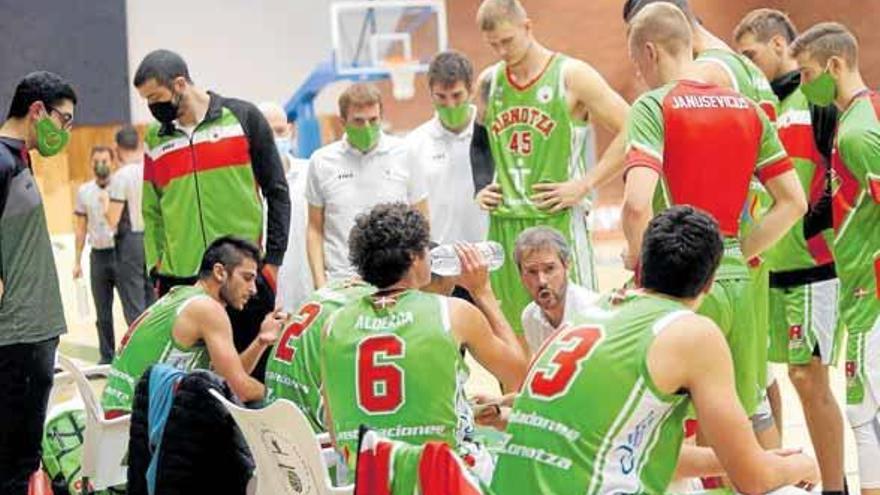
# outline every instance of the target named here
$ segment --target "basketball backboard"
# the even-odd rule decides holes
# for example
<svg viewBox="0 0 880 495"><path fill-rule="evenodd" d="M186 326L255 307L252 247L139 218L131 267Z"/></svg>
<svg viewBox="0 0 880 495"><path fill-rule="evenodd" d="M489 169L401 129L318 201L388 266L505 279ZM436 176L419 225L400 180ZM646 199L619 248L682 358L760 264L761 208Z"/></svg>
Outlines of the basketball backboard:
<svg viewBox="0 0 880 495"><path fill-rule="evenodd" d="M331 27L335 69L339 75L389 75L403 64L414 72L426 72L431 57L447 48L447 31L445 2L441 0L361 0L335 2L331 4Z"/></svg>

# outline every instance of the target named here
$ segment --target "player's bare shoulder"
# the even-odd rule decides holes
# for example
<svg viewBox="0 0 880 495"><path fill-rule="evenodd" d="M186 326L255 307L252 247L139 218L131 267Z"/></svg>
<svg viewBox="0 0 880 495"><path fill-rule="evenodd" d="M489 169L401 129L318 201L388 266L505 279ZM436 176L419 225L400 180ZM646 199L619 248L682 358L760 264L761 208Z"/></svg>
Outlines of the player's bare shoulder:
<svg viewBox="0 0 880 495"><path fill-rule="evenodd" d="M597 69L587 62L579 59L567 56L562 67L563 82L570 112L573 118L586 123L590 121L591 113L595 113L594 109L600 99L607 97L610 86L606 80Z"/></svg>

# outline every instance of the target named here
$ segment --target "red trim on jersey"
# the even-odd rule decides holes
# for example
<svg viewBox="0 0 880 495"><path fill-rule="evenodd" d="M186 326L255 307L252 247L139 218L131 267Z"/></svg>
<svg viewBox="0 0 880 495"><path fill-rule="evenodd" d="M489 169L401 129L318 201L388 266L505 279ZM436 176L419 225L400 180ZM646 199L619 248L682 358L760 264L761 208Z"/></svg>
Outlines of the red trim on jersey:
<svg viewBox="0 0 880 495"><path fill-rule="evenodd" d="M861 187L858 181L845 164L840 156L839 150L836 144L832 156L832 200L833 224L836 232L841 227L843 222L854 207L858 197L861 191Z"/></svg>
<svg viewBox="0 0 880 495"><path fill-rule="evenodd" d="M631 148L627 153L625 158L623 179L625 183L627 174L632 168L641 167L649 168L661 174L663 170L662 162L655 157L636 148Z"/></svg>
<svg viewBox="0 0 880 495"><path fill-rule="evenodd" d="M873 264L874 266L875 281L876 291L876 298L880 300L880 257L876 257Z"/></svg>
<svg viewBox="0 0 880 495"><path fill-rule="evenodd" d="M518 84L512 79L509 66L505 66L505 75L509 84L515 89L519 91L523 91L528 89L544 76L545 73L549 68L554 59L556 58L557 54L553 53L542 69L539 74L529 81L522 85Z"/></svg>
<svg viewBox="0 0 880 495"><path fill-rule="evenodd" d="M162 188L175 179L189 175L193 173L222 168L246 165L250 162L249 145L245 135L226 138L215 142L202 142L165 153L157 159L145 159L144 178Z"/></svg>
<svg viewBox="0 0 880 495"><path fill-rule="evenodd" d="M809 160L818 165L822 164L824 160L815 143L813 128L811 124L792 124L778 129L778 135L788 155L793 158L799 158Z"/></svg>
<svg viewBox="0 0 880 495"><path fill-rule="evenodd" d="M870 177L870 175L867 179L868 186L870 194L874 201L876 203L880 204L880 177Z"/></svg>
<svg viewBox="0 0 880 495"><path fill-rule="evenodd" d="M807 247L809 252L819 266L830 263L833 261L833 255L824 236L821 233L814 236L806 241Z"/></svg>
<svg viewBox="0 0 880 495"><path fill-rule="evenodd" d="M741 95L731 90L712 85L682 80L663 99L663 112L665 136L663 171L672 203L693 205L706 211L716 218L723 234L730 237L738 235L741 212L746 203L751 178L755 171L755 161L759 154L764 126L756 108Z"/></svg>
<svg viewBox="0 0 880 495"><path fill-rule="evenodd" d="M775 103L768 101L763 101L759 103L759 107L763 110L768 118L771 122L775 123L777 119L776 108Z"/></svg>
<svg viewBox="0 0 880 495"><path fill-rule="evenodd" d="M757 171L758 180L765 184L770 180L780 175L793 169L793 165L789 156L785 156L776 161L766 165Z"/></svg>

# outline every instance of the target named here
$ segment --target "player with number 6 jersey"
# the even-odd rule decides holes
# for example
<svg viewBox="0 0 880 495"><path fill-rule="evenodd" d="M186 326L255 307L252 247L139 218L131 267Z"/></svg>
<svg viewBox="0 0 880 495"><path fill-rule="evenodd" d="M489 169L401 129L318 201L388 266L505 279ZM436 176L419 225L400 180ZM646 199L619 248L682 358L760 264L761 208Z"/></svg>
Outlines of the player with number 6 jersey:
<svg viewBox="0 0 880 495"><path fill-rule="evenodd" d="M349 240L351 259L363 280L377 288L375 293L363 296L335 312L324 327L321 345L321 372L330 429L337 447L353 466L360 425L367 425L385 436L414 444L435 440L444 441L457 450L487 477L492 464L489 456L472 442L473 416L462 389L468 374L463 357L466 350L506 387L512 389L519 387L525 373L526 359L500 309L489 284L486 261L473 245L457 246L462 270L456 283L469 291L477 307L466 301L421 291L430 283L429 237L427 221L418 210L401 203L380 205L357 218Z"/></svg>
<svg viewBox="0 0 880 495"><path fill-rule="evenodd" d="M350 279L332 282L313 293L285 323L279 338L272 350L266 368L265 382L267 389L267 399L271 401L280 398L288 399L297 404L309 420L313 429L317 432L325 432L320 372L320 357L321 331L330 316L341 307L354 300L373 292L374 288L356 279Z"/></svg>

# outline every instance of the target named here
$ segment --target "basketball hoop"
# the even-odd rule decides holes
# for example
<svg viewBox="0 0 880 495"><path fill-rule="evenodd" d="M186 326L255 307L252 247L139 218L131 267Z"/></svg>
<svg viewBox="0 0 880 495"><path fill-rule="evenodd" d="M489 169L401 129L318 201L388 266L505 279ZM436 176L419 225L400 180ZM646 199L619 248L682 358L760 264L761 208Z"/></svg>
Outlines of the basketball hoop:
<svg viewBox="0 0 880 495"><path fill-rule="evenodd" d="M397 100L405 100L412 99L415 94L414 82L415 76L419 69L418 64L411 60L396 57L386 59L383 63L384 68L388 70L392 85L392 95Z"/></svg>

